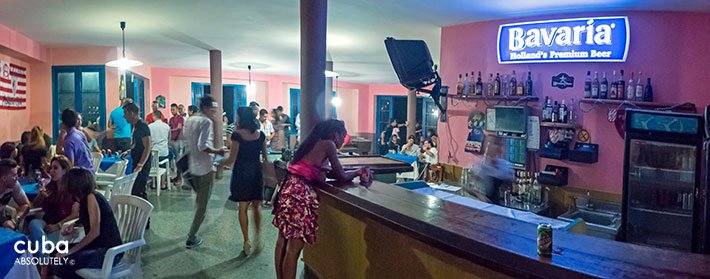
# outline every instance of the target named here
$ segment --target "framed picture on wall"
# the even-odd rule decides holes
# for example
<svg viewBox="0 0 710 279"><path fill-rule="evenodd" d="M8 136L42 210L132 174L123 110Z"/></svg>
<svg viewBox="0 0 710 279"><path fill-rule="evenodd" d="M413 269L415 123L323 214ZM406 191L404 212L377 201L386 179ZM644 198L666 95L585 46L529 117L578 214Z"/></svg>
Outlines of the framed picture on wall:
<svg viewBox="0 0 710 279"><path fill-rule="evenodd" d="M158 102L158 105L160 109L165 109L166 107L166 98L164 96L160 95L156 97L156 101Z"/></svg>

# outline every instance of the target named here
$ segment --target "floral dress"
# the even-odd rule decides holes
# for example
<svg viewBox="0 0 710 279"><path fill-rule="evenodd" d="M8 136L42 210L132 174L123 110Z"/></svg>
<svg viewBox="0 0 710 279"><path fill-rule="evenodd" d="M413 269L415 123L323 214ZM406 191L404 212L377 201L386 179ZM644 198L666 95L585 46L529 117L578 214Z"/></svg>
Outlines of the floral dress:
<svg viewBox="0 0 710 279"><path fill-rule="evenodd" d="M312 186L313 182L320 178L320 167L304 161L300 161L288 167L288 173L282 182L281 189L276 203L273 212L275 216L272 223L286 239L300 239L309 244L313 244L316 239L316 232L318 229L317 217L318 218L317 210L319 206L318 196Z"/></svg>

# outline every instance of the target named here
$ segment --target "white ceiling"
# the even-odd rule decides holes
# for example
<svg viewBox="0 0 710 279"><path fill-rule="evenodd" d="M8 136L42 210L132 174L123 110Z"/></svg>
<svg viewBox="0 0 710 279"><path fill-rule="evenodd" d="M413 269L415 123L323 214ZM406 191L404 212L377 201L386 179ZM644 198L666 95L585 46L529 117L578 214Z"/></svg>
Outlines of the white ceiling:
<svg viewBox="0 0 710 279"><path fill-rule="evenodd" d="M0 22L48 46L97 45L120 46L119 20L127 20L127 45L129 54L154 66L181 68L209 68L207 49L220 49L223 53L223 68L227 70L246 71L246 65L251 64L255 73L299 75L299 0L140 0L107 1L95 0L0 0ZM654 10L710 12L710 0L384 0L330 0L328 19L328 49L334 63L334 69L341 74L341 80L370 83L396 83L397 79L387 57L383 42L386 37L421 39L426 41L434 58L438 63L440 44L440 27L476 21L525 16L587 11L632 10Z"/></svg>

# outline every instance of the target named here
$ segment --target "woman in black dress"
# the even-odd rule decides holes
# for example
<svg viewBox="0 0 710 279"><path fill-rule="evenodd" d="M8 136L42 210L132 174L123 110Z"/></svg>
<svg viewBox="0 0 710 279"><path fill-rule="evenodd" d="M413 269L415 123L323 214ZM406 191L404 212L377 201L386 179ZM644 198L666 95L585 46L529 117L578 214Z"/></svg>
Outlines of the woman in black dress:
<svg viewBox="0 0 710 279"><path fill-rule="evenodd" d="M231 183L231 195L229 199L238 203L238 217L244 241L244 245L243 250L240 256L245 257L250 255L252 251L248 229L248 219L247 210L251 205L253 212L253 219L255 226L255 242L253 248L260 249L260 227L261 221L260 208L260 203L263 199L263 188L262 165L261 160L268 161L265 143L265 135L259 131L259 125L253 112L250 107L241 107L237 110L238 122L238 128L232 135L232 141L229 158L223 161L221 165L228 165L234 162Z"/></svg>
<svg viewBox="0 0 710 279"><path fill-rule="evenodd" d="M61 278L77 278L75 271L84 268L102 268L105 254L108 249L122 244L120 233L109 202L100 194L95 192L96 186L94 175L91 171L76 167L69 170L63 178L69 194L73 196L79 203L79 217L78 223L84 228L85 236L79 243L72 245L67 254L56 254L57 257L67 258L72 264L54 266L55 275ZM68 235L75 229L73 225L61 232ZM122 259L122 253L114 258L114 266Z"/></svg>

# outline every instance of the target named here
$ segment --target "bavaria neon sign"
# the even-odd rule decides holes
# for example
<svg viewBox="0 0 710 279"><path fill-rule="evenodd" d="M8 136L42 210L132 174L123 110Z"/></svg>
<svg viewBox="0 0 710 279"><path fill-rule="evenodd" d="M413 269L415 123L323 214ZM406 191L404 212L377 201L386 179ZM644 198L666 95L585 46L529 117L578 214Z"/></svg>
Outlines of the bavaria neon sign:
<svg viewBox="0 0 710 279"><path fill-rule="evenodd" d="M628 18L624 16L614 17L594 17L517 23L500 25L498 35L498 60L500 64L519 63L568 62L625 62L627 57L629 41L629 31Z"/></svg>

